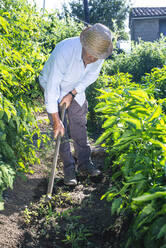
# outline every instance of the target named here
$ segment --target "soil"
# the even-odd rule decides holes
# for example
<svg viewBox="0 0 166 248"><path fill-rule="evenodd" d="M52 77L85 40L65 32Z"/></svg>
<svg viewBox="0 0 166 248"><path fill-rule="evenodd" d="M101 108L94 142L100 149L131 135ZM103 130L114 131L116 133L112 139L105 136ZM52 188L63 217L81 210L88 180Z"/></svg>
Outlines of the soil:
<svg viewBox="0 0 166 248"><path fill-rule="evenodd" d="M54 143L50 143L49 149L42 146L39 155L41 161L40 165L35 164L32 168L34 172L33 174L27 174L26 180L20 177L15 179L13 190L7 189L4 193L5 209L0 212L0 248L31 248L35 247L42 248L83 248L113 248L120 247L125 232L127 228L120 217L111 217L110 210L110 203L105 200L100 200L101 196L111 187L109 176L104 174L104 162L106 154L101 149L95 150L92 154L92 159L98 168L102 170L103 174L99 178L81 177L78 176L78 185L74 187L65 186L63 183L63 175L62 162L58 159L58 169L56 174L53 194L53 198L48 203L44 203L43 197L46 193L47 189L49 172L52 164ZM42 132L51 137L51 128L48 124L47 113L43 113L38 116L39 124ZM75 231L78 237L72 242L67 242L67 229L70 234ZM51 205L51 211L49 218L48 213L44 212ZM41 206L45 206L41 215ZM60 217L53 218L55 213ZM91 144L93 147L93 141L91 140ZM27 222L27 216L29 216L29 220Z"/></svg>

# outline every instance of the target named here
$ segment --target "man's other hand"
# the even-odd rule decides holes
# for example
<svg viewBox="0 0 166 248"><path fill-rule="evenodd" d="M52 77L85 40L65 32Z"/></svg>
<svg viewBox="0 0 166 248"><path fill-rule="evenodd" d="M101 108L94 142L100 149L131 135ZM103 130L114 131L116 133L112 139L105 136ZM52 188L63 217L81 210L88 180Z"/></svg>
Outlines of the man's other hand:
<svg viewBox="0 0 166 248"><path fill-rule="evenodd" d="M51 116L52 114L53 124L54 138L58 138L56 137L60 134L62 136L64 136L65 130L64 126L62 122L59 117L59 114L57 113L52 113Z"/></svg>
<svg viewBox="0 0 166 248"><path fill-rule="evenodd" d="M66 108L68 108L70 105L73 99L72 95L70 94L68 94L64 96L60 103L61 108L64 103L66 104Z"/></svg>
<svg viewBox="0 0 166 248"><path fill-rule="evenodd" d="M54 138L57 138L58 135L61 134L59 135L64 136L65 132L65 129L63 124L62 121L61 121L54 123L53 129L54 133Z"/></svg>

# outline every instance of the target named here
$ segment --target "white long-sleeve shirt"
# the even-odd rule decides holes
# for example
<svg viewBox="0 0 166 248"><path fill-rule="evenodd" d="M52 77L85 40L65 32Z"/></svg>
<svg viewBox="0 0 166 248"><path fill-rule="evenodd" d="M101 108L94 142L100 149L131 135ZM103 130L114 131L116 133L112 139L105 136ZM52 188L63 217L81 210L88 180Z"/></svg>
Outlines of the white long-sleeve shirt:
<svg viewBox="0 0 166 248"><path fill-rule="evenodd" d="M43 69L39 77L40 84L44 89L45 100L46 108L48 113L54 113L58 112L58 104L64 96L74 89L78 92L75 99L81 107L85 100L85 89L91 84L96 81L101 69L102 65L104 61L100 59L93 63L89 64L85 67L82 58L82 46L80 42L80 37L74 37L70 38L64 40L57 44L50 56L48 60L45 64Z"/></svg>

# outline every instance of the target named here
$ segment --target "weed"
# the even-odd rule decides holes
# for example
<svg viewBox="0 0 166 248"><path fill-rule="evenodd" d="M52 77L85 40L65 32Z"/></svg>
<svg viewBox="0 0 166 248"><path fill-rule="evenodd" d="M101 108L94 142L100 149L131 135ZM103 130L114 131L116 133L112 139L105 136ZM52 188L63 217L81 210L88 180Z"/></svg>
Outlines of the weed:
<svg viewBox="0 0 166 248"><path fill-rule="evenodd" d="M65 236L66 238L66 239L62 241L67 244L70 244L72 248L78 248L82 245L83 245L86 240L87 243L87 237L91 236L92 235L87 228L85 228L83 224L80 227L78 224L74 224L72 223L68 225L67 228Z"/></svg>

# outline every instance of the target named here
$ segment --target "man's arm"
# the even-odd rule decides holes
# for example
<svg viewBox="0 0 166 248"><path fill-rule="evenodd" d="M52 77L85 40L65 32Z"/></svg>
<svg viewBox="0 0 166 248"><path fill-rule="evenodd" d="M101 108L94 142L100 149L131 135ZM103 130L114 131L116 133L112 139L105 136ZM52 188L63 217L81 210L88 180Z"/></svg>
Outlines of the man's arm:
<svg viewBox="0 0 166 248"><path fill-rule="evenodd" d="M52 56L49 63L46 64L48 69L49 69L49 74L47 80L47 84L45 90L45 100L47 112L51 114L53 122L53 127L54 135L55 139L59 133L62 137L63 136L65 131L64 128L63 124L60 119L58 112L58 100L60 96L60 83L62 79L66 69L66 60L64 59L63 52L63 47L56 46L56 47L51 55Z"/></svg>
<svg viewBox="0 0 166 248"><path fill-rule="evenodd" d="M64 136L65 131L64 126L61 120L60 119L60 118L58 113L52 113L53 125L54 136L56 139L59 133L62 136ZM69 107L71 103L74 98L74 97L77 93L75 89L70 92L72 93L69 93L65 96L63 98L61 102L60 101L60 106L61 108L63 104L66 104L66 108L68 108Z"/></svg>

